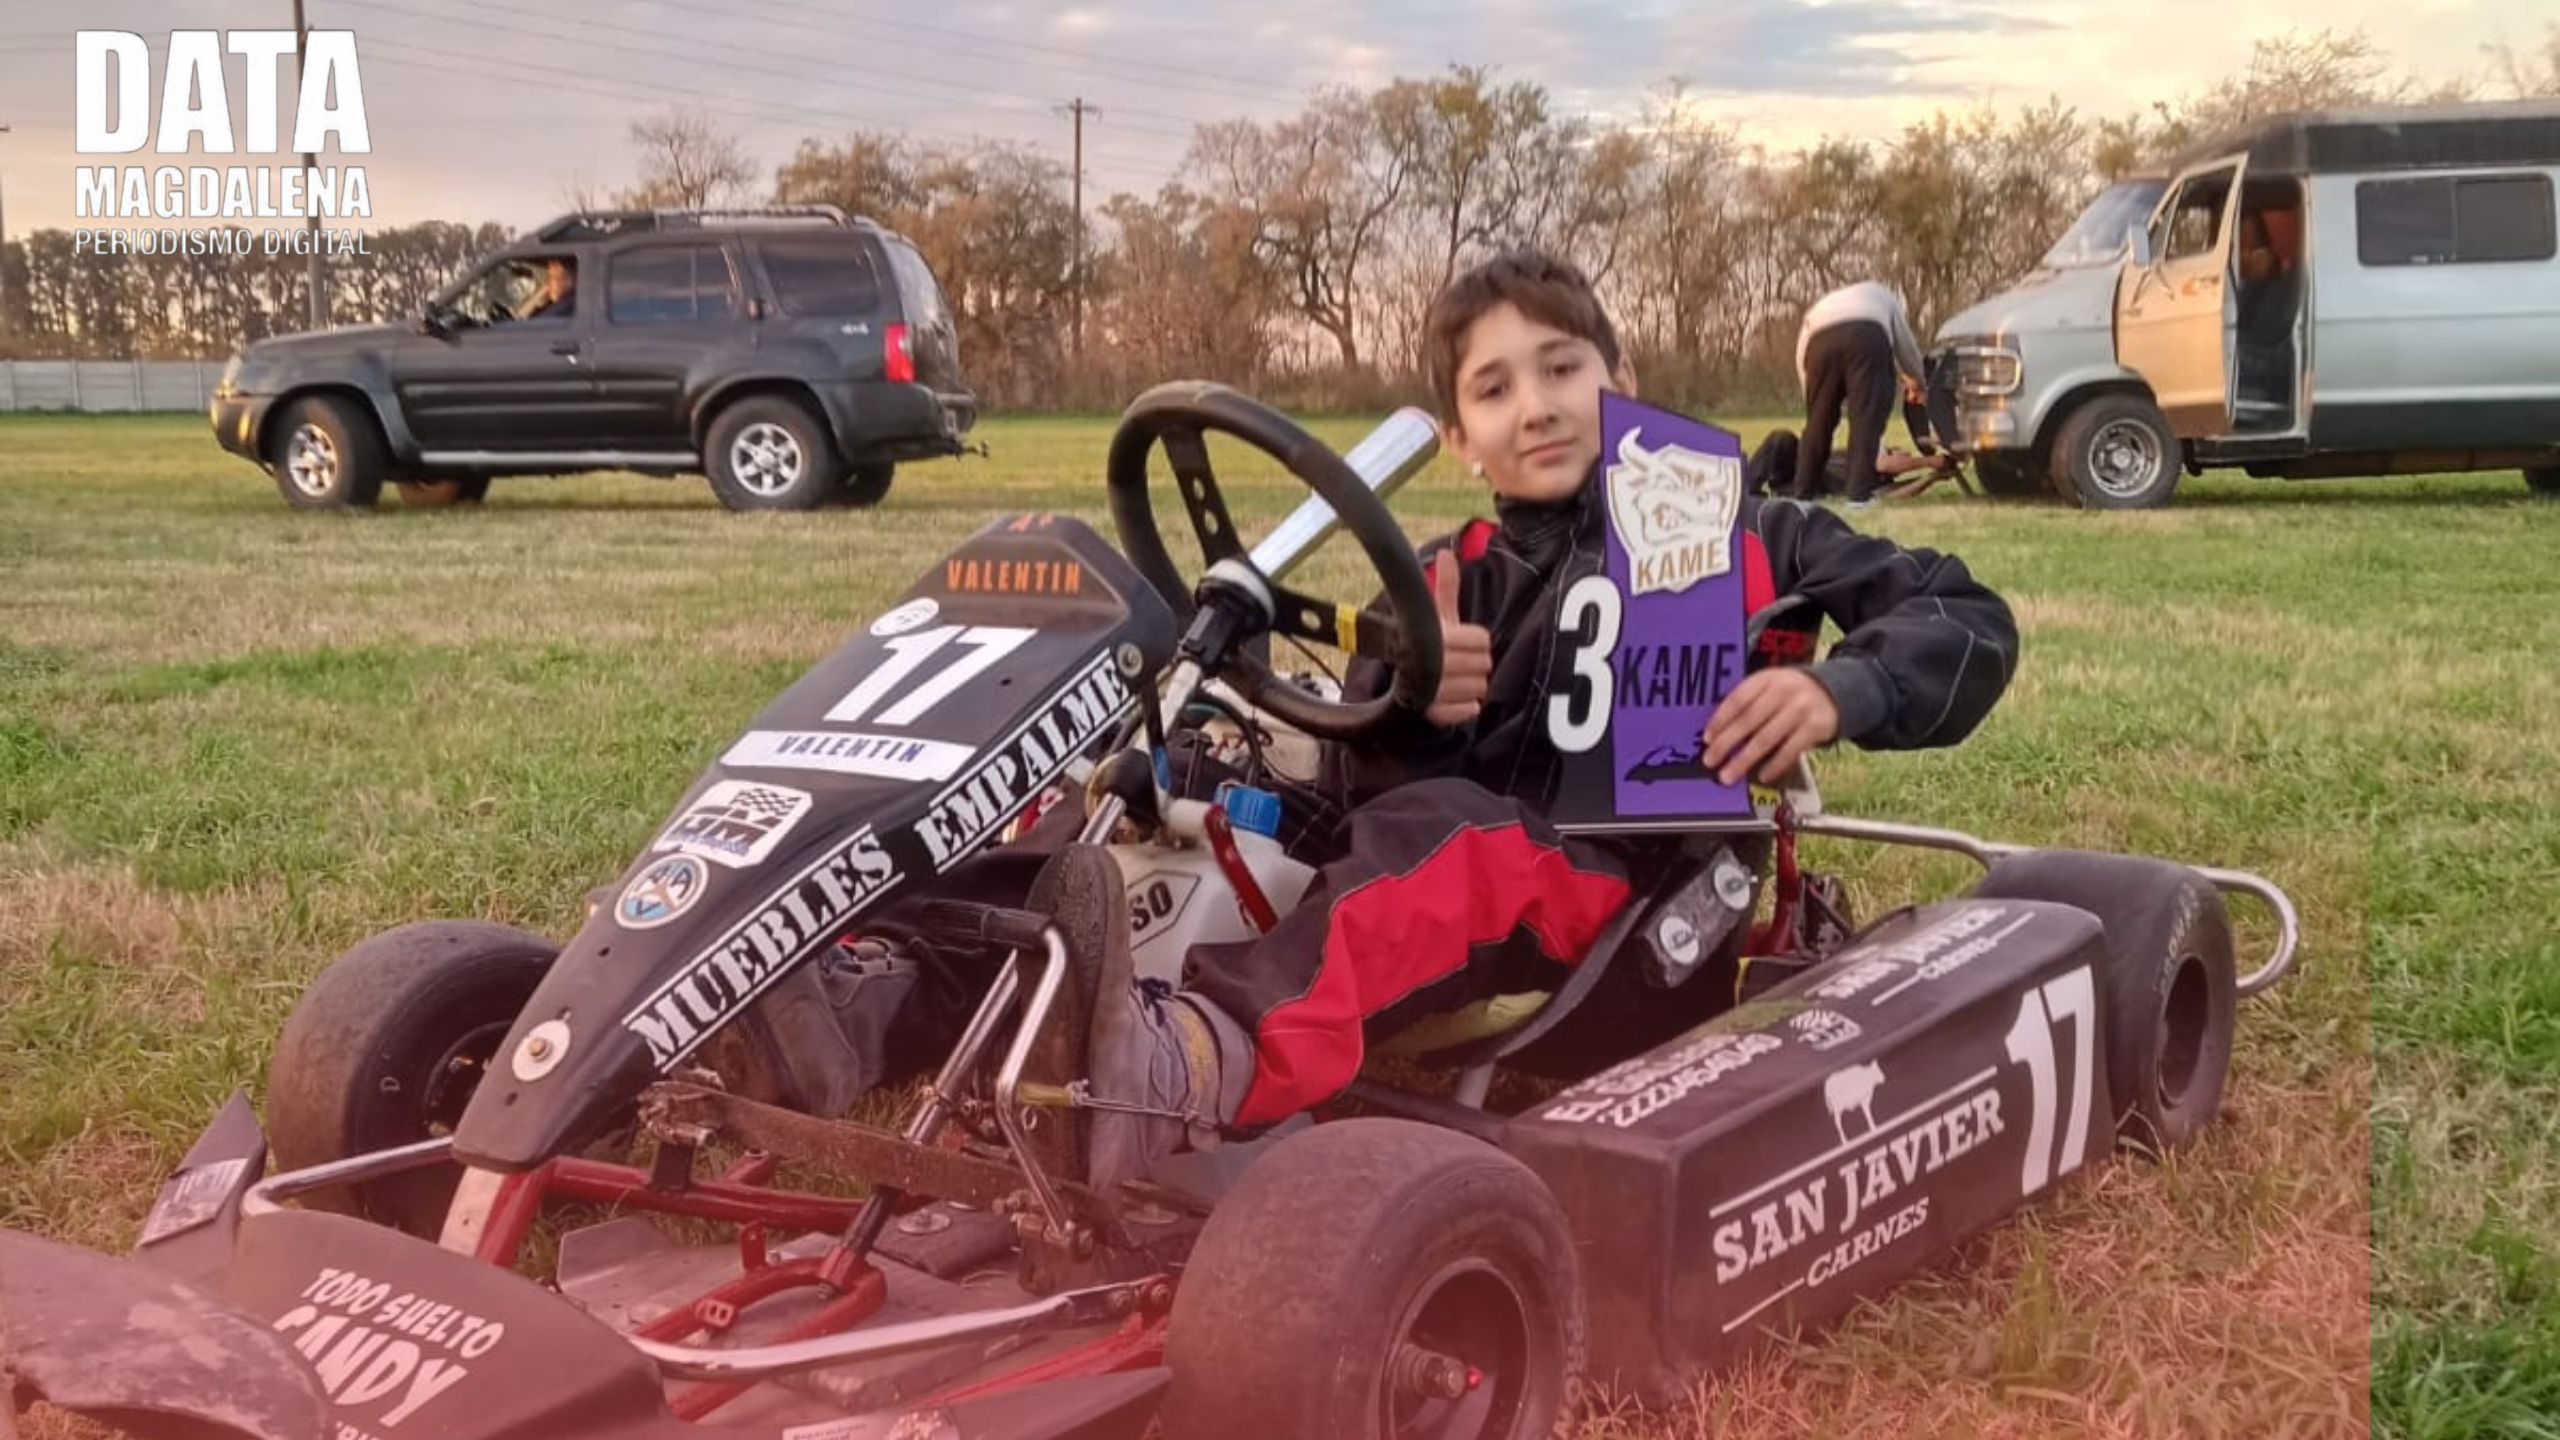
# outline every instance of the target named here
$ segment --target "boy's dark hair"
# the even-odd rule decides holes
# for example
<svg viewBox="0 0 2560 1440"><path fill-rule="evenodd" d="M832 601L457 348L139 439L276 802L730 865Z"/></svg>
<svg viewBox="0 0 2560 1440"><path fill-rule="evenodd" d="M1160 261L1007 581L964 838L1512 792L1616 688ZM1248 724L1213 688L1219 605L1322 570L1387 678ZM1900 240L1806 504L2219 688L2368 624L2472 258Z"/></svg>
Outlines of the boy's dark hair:
<svg viewBox="0 0 2560 1440"><path fill-rule="evenodd" d="M1424 322L1422 346L1424 364L1436 406L1443 419L1455 419L1457 376L1467 336L1476 320L1503 303L1510 303L1531 319L1595 344L1608 368L1615 370L1620 362L1620 345L1611 322L1590 281L1572 264L1541 251L1521 250L1500 254L1456 276L1435 296Z"/></svg>

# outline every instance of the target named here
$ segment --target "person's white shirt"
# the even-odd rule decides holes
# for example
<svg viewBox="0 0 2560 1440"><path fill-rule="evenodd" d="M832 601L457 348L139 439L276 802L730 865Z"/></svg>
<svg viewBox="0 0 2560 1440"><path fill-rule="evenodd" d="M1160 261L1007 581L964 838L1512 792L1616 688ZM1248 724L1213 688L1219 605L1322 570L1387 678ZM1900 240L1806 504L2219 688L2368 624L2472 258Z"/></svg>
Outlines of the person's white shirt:
<svg viewBox="0 0 2560 1440"><path fill-rule="evenodd" d="M1867 321L1883 326L1889 336L1900 373L1915 383L1924 379L1922 352L1912 331L1903 299L1894 289L1880 282L1866 280L1843 287L1821 297L1806 311L1796 344L1795 359L1800 386L1806 382L1806 353L1810 338L1818 330L1839 324Z"/></svg>

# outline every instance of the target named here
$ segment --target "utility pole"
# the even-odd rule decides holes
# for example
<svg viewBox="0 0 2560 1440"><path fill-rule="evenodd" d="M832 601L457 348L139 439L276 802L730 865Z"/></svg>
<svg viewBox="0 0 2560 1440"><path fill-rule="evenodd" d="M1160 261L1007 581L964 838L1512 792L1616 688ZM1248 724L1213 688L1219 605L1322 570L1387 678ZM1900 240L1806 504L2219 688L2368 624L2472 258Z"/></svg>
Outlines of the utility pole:
<svg viewBox="0 0 2560 1440"><path fill-rule="evenodd" d="M0 193L0 339L4 339L15 329L8 301L7 236L5 221L5 195ZM0 135L11 134L11 126L0 124Z"/></svg>
<svg viewBox="0 0 2560 1440"><path fill-rule="evenodd" d="M306 152L301 156L305 182L306 229L311 241L307 260L308 328L315 331L324 327L326 308L323 292L324 276L319 240L320 219L309 201L317 157ZM304 11L304 0L293 0L294 26L297 35L296 54L296 84L298 90L308 66L308 28Z"/></svg>
<svg viewBox="0 0 2560 1440"><path fill-rule="evenodd" d="M1085 227L1082 203L1082 140L1084 119L1088 115L1098 115L1102 112L1078 98L1062 109L1073 117L1074 161L1071 176L1071 188L1074 216L1071 321L1071 354L1081 359L1086 280L1085 269Z"/></svg>

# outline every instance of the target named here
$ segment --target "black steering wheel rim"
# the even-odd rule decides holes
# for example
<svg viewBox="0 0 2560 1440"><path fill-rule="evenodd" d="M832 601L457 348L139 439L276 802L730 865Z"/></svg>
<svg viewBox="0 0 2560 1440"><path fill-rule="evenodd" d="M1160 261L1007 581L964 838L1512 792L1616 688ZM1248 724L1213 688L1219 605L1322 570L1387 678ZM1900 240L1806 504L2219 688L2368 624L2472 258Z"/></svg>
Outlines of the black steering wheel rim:
<svg viewBox="0 0 2560 1440"><path fill-rule="evenodd" d="M1368 557L1387 599L1387 616L1319 603L1264 579L1276 611L1273 630L1330 641L1357 637L1357 652L1389 663L1393 678L1387 694L1364 701L1327 700L1277 676L1264 662L1240 649L1221 669L1254 705L1313 735L1334 740L1358 739L1390 723L1398 713L1420 714L1438 693L1442 657L1440 625L1432 588L1412 545L1383 502L1337 453L1283 414L1229 387L1208 382L1173 382L1151 388L1128 406L1110 447L1106 473L1110 506L1124 553L1145 579L1187 623L1196 602L1164 542L1148 487L1148 458L1165 447L1206 561L1246 557L1210 468L1203 440L1209 430L1227 434L1272 457L1329 506Z"/></svg>

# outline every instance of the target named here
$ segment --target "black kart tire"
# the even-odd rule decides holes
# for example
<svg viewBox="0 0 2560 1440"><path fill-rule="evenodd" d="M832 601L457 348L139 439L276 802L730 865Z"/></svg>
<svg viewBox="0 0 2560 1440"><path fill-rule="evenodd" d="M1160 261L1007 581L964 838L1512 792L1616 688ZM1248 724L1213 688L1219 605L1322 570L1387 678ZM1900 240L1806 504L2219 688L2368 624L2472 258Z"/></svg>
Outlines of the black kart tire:
<svg viewBox="0 0 2560 1440"><path fill-rule="evenodd" d="M2174 495L2181 478L2182 448L2161 411L2148 399L2135 394L2112 393L2095 396L2071 412L2055 434L2050 460L2056 490L2066 499L2088 509L2138 509L2164 507Z"/></svg>
<svg viewBox="0 0 2560 1440"><path fill-rule="evenodd" d="M895 474L895 465L891 462L883 461L850 466L840 477L833 500L837 503L854 508L869 508L881 502L889 491Z"/></svg>
<svg viewBox="0 0 2560 1440"><path fill-rule="evenodd" d="M708 430L703 459L714 493L724 506L734 511L806 511L826 503L844 468L826 427L801 404L773 394L739 400L718 413Z"/></svg>
<svg viewBox="0 0 2560 1440"><path fill-rule="evenodd" d="M2530 494L2544 498L2560 498L2560 465L2527 469L2523 472Z"/></svg>
<svg viewBox="0 0 2560 1440"><path fill-rule="evenodd" d="M2043 467L2034 457L2007 453L1976 454L1970 462L1974 479L1985 494L2002 498L2044 498L2050 494Z"/></svg>
<svg viewBox="0 0 2560 1440"><path fill-rule="evenodd" d="M298 509L370 508L377 502L387 466L386 447L371 415L349 400L328 396L309 396L289 404L273 423L268 442L269 468L286 503Z"/></svg>
<svg viewBox="0 0 2560 1440"><path fill-rule="evenodd" d="M482 475L433 479L406 479L396 483L404 506L415 508L441 508L450 506L478 504L484 502L490 486L490 477Z"/></svg>
<svg viewBox="0 0 2560 1440"><path fill-rule="evenodd" d="M2039 851L2000 860L1973 892L1977 896L2048 900L2072 905L2096 915L2105 931L2106 967L2102 981L2108 1083L2119 1143L2158 1154L2190 1142L2215 1119L2226 1084L2233 1043L2237 1001L2233 940L2226 908L2213 884L2184 866L2151 858L2072 851Z"/></svg>
<svg viewBox="0 0 2560 1440"><path fill-rule="evenodd" d="M1207 1440L1247 1433L1264 1440L1544 1440L1558 1424L1582 1361L1585 1324L1576 1253L1553 1196L1522 1163L1482 1142L1444 1129L1399 1120L1362 1118L1320 1124L1282 1141L1256 1163L1211 1214L1179 1283L1166 1342L1171 1378L1161 1419L1166 1440ZM1425 1351L1471 1366L1479 1382L1452 1398L1430 1397L1409 1380Z"/></svg>
<svg viewBox="0 0 2560 1440"><path fill-rule="evenodd" d="M290 1170L448 1134L508 1031L557 955L557 946L541 937L483 921L430 921L405 925L368 938L332 960L305 992L282 1031L269 1069L267 1103L269 1137L278 1170ZM308 1202L432 1239L439 1234L459 1175L451 1166L316 1193Z"/></svg>

